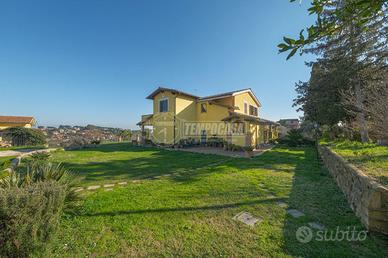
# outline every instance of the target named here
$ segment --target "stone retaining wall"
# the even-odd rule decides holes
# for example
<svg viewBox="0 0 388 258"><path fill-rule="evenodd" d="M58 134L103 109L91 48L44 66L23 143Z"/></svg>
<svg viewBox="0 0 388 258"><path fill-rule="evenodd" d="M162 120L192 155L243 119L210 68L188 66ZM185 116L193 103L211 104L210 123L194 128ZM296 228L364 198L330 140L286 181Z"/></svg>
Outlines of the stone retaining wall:
<svg viewBox="0 0 388 258"><path fill-rule="evenodd" d="M334 178L342 191L345 195L351 207L358 217L360 217L362 223L368 230L380 232L388 235L388 189L384 187L367 176L359 169L345 160L340 156L325 146L318 146L318 150L326 167Z"/></svg>

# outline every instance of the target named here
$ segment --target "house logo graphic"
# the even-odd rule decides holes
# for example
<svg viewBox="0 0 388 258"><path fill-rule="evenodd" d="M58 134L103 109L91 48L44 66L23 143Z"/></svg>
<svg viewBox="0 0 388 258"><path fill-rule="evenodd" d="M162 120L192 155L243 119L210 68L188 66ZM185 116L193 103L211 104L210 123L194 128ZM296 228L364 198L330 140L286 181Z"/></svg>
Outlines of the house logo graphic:
<svg viewBox="0 0 388 258"><path fill-rule="evenodd" d="M152 140L157 143L170 144L176 144L182 138L182 134L180 129L184 122L176 116L175 116L173 112L160 112L162 113L155 114L153 119L154 123L154 131L152 135Z"/></svg>

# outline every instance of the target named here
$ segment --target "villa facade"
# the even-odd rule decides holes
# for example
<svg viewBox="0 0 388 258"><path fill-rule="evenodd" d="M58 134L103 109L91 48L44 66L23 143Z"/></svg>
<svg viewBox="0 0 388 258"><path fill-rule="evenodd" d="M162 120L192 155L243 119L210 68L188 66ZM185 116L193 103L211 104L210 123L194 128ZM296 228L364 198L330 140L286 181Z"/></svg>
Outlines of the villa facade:
<svg viewBox="0 0 388 258"><path fill-rule="evenodd" d="M152 133L146 136L155 143L176 144L183 139L196 139L203 142L211 137L221 138L226 141L241 146L251 146L254 148L260 144L266 143L278 137L278 124L260 117L260 112L261 104L251 89L245 89L233 91L205 97L200 97L174 89L159 87L146 98L153 101L153 113L148 115L143 115L140 122L138 124L144 133L148 127Z"/></svg>

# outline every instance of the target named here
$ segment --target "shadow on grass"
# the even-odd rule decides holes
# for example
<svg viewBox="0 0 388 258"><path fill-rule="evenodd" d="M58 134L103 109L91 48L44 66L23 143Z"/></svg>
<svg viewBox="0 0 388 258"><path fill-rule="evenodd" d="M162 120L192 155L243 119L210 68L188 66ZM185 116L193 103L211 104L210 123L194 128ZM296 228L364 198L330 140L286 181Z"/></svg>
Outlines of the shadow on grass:
<svg viewBox="0 0 388 258"><path fill-rule="evenodd" d="M274 203L277 201L285 200L282 198L273 198L269 199L265 199L241 202L225 204L217 205L206 206L192 207L171 207L152 209L128 210L111 211L107 212L89 213L83 214L83 216L91 217L96 216L108 216L125 215L136 214L153 213L176 212L185 212L198 211L213 210L217 210L231 208L235 208L241 206L249 205L253 205L261 203Z"/></svg>
<svg viewBox="0 0 388 258"><path fill-rule="evenodd" d="M304 152L304 158L297 162L291 190L288 202L289 208L297 209L306 215L299 218L294 218L287 213L284 224L283 231L285 242L285 251L295 257L303 256L326 257L370 257L375 254L378 257L384 257L387 253L387 249L388 243L386 238L378 236L374 234L370 235L365 241L351 242L345 240L341 241L319 241L316 239L318 230L312 229L313 239L307 243L302 243L297 240L296 233L298 228L302 226L308 226L308 222L316 222L322 224L328 232L336 232L337 227L342 230L346 230L354 227L358 232L364 229L359 220L350 208L344 196L327 170L321 166L317 156L316 150L312 148L306 148Z"/></svg>
<svg viewBox="0 0 388 258"><path fill-rule="evenodd" d="M111 180L135 180L153 179L162 176L170 176L171 179L178 181L193 181L198 176L203 176L206 172L204 168L227 161L231 158L220 156L212 157L205 154L190 153L175 151L167 151L162 149L133 147L134 146L116 148L114 145L114 149L120 149L120 151L133 152L145 152L152 151L147 156L141 157L126 157L124 156L120 159L101 161L96 161L84 163L62 162L62 164L78 175L82 177L84 182ZM97 148L90 151L101 151L101 148ZM77 152L82 150L70 151ZM98 160L98 155L95 159Z"/></svg>
<svg viewBox="0 0 388 258"><path fill-rule="evenodd" d="M197 180L201 177L214 172L213 169L218 166L226 166L227 169L251 169L262 168L275 171L284 172L293 172L293 168L289 168L283 167L299 162L304 159L303 155L287 152L292 150L290 149L283 150L274 149L259 156L249 159L237 159L229 157L186 152L182 151L171 151L150 147L140 147L134 146L128 143L122 144L105 144L94 148L81 150L67 151L75 154L85 152L113 152L117 151L124 152L142 152L149 153L145 156L129 157L124 156L120 159L102 161L98 161L99 158L104 159L96 154L95 161L86 163L74 162L63 162L61 163L78 175L83 178L83 182L122 180L135 180L154 179L163 176L169 176L170 180L189 183ZM89 160L89 157L84 159Z"/></svg>
<svg viewBox="0 0 388 258"><path fill-rule="evenodd" d="M154 147L147 147L137 146L127 142L123 142L125 143L109 143L97 145L96 147L92 148L87 148L75 150L69 150L69 152L76 152L91 151L108 153L113 152L127 152L129 151L134 152L155 151L161 150L160 148Z"/></svg>

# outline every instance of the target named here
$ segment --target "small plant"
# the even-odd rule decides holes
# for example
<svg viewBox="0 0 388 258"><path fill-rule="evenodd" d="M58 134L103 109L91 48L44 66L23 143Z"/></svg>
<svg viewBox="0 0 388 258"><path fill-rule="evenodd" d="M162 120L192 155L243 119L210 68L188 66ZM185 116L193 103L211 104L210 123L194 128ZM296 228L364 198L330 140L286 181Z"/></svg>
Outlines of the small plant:
<svg viewBox="0 0 388 258"><path fill-rule="evenodd" d="M98 145L102 142L99 140L93 140L92 139L91 144L96 145Z"/></svg>
<svg viewBox="0 0 388 258"><path fill-rule="evenodd" d="M36 152L34 153L30 156L32 160L37 161L48 161L51 155L49 154L51 153L45 152Z"/></svg>
<svg viewBox="0 0 388 258"><path fill-rule="evenodd" d="M252 152L253 151L253 147L251 146L247 146L243 147L244 151L248 152Z"/></svg>
<svg viewBox="0 0 388 258"><path fill-rule="evenodd" d="M0 257L28 257L29 255L43 252L47 243L57 228L60 218L65 210L74 210L78 196L74 190L74 177L60 164L56 165L48 162L44 162L34 167L27 166L23 172L18 172L12 171L8 176L0 179Z"/></svg>

